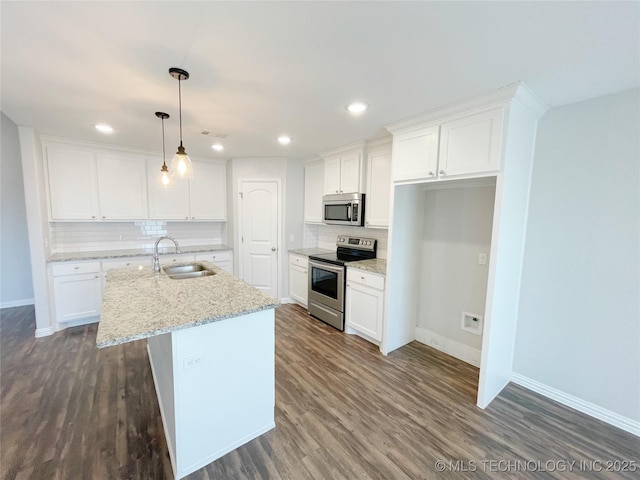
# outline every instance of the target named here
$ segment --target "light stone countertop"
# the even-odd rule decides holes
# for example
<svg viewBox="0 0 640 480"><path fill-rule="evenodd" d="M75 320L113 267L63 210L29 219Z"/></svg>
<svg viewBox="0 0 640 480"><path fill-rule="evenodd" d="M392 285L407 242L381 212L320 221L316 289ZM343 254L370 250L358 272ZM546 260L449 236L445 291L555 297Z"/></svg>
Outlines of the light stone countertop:
<svg viewBox="0 0 640 480"><path fill-rule="evenodd" d="M361 261L350 262L347 264L347 268L351 269L351 268L382 275L386 275L386 259L376 258L375 259L359 260Z"/></svg>
<svg viewBox="0 0 640 480"><path fill-rule="evenodd" d="M314 247L311 248L293 249L288 250L289 253L308 257L308 256L313 255L335 253L335 250L326 249Z"/></svg>
<svg viewBox="0 0 640 480"><path fill-rule="evenodd" d="M50 256L47 260L49 262L57 262L104 259L144 256L151 256L153 253L153 247L146 249L133 249L75 252L57 253ZM213 244L211 245L185 246L180 246L180 250L182 254L195 253L201 253L233 250L225 244ZM166 242L161 245L162 249L160 255L175 255L175 247L171 242Z"/></svg>
<svg viewBox="0 0 640 480"><path fill-rule="evenodd" d="M151 267L133 267L112 269L108 272L96 342L98 348L108 347L174 331L188 328L268 309L276 308L280 305L278 301L209 262L198 262L217 273L212 276L179 280L170 279L163 271L156 275Z"/></svg>

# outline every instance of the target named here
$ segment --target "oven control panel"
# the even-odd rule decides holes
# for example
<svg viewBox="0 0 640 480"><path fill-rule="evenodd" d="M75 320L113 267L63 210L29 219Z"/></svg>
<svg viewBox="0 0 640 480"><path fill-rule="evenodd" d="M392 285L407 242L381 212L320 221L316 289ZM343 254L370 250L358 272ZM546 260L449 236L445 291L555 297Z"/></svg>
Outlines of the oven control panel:
<svg viewBox="0 0 640 480"><path fill-rule="evenodd" d="M358 237L354 237L339 235L337 238L336 245L339 247L360 249L361 250L367 250L371 251L375 250L376 243L376 239Z"/></svg>

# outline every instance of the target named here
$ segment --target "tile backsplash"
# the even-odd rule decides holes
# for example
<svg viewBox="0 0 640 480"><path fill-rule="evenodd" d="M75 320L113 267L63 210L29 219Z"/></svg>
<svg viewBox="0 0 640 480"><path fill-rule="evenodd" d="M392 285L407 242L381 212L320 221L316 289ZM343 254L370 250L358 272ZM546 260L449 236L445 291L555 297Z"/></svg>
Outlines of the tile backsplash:
<svg viewBox="0 0 640 480"><path fill-rule="evenodd" d="M138 222L98 222L92 223L76 222L50 222L50 237L51 253L59 253L106 250L135 249L152 249L157 238L162 235L169 235L175 238L183 246L224 243L226 223L222 222L177 222L155 221L140 221ZM161 249L171 251L173 247L172 242L162 242Z"/></svg>
<svg viewBox="0 0 640 480"><path fill-rule="evenodd" d="M378 229L358 227L328 225L312 224L304 224L304 248L310 248L317 247L335 250L336 246L336 239L338 235L348 235L362 237L373 238L377 240L377 257L387 259L388 229Z"/></svg>

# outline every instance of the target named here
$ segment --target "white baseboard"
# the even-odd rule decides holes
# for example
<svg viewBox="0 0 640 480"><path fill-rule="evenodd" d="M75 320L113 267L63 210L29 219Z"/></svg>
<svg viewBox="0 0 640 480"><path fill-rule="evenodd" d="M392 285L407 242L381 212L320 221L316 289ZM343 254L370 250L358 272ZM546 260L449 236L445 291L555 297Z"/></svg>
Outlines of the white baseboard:
<svg viewBox="0 0 640 480"><path fill-rule="evenodd" d="M0 305L0 309L17 307L30 305L34 305L34 298L27 298L29 299L24 299L11 301L1 302Z"/></svg>
<svg viewBox="0 0 640 480"><path fill-rule="evenodd" d="M57 331L52 327L48 327L44 328L36 329L35 334L35 338L39 338L51 335Z"/></svg>
<svg viewBox="0 0 640 480"><path fill-rule="evenodd" d="M289 304L296 303L294 299L290 297L284 297L286 298L281 298L280 301L281 304Z"/></svg>
<svg viewBox="0 0 640 480"><path fill-rule="evenodd" d="M469 346L460 342L450 339L430 330L416 326L415 336L415 340L420 342L454 357L476 367L480 367L481 350Z"/></svg>
<svg viewBox="0 0 640 480"><path fill-rule="evenodd" d="M626 417L584 400L514 372L511 378L512 382L576 410L586 414L640 437L640 422Z"/></svg>

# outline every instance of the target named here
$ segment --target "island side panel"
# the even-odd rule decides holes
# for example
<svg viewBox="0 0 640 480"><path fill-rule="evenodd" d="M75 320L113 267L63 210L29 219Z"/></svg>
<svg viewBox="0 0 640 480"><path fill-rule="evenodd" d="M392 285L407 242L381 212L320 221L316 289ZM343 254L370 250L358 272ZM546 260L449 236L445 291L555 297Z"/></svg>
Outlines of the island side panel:
<svg viewBox="0 0 640 480"><path fill-rule="evenodd" d="M176 422L174 392L174 366L172 340L171 333L150 337L147 341L147 348L155 387L171 461L174 474L177 470L176 459L175 455L176 451Z"/></svg>
<svg viewBox="0 0 640 480"><path fill-rule="evenodd" d="M275 335L274 310L270 309L173 332L174 345L174 374L176 401L177 453L177 479L187 475L275 427L274 417L275 403Z"/></svg>

